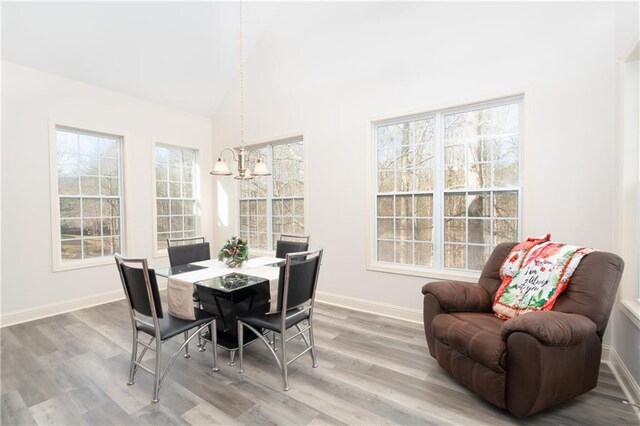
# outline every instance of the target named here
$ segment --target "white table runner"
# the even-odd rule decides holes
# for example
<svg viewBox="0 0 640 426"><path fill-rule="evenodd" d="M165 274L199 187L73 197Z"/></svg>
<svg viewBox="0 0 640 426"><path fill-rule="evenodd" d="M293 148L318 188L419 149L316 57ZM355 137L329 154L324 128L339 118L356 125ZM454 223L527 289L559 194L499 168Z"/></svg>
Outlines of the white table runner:
<svg viewBox="0 0 640 426"><path fill-rule="evenodd" d="M191 320L195 319L192 300L193 284L199 281L223 276L234 272L263 278L269 280L270 300L270 306L269 313L277 313L277 298L279 275L280 268L264 266L282 261L283 259L268 257L261 257L248 260L241 268L230 268L225 264L217 260L210 260L192 263L196 265L203 266L207 268L168 277L167 292L169 314L176 317Z"/></svg>

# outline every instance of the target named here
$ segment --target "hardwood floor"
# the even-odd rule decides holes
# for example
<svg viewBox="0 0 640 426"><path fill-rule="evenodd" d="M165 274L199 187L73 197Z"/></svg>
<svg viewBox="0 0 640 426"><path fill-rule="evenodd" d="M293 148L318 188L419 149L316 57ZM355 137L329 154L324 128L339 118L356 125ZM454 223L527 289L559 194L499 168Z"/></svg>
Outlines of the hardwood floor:
<svg viewBox="0 0 640 426"><path fill-rule="evenodd" d="M159 404L151 404L152 376L140 371L133 386L126 386L131 338L130 323L124 300L5 328L0 331L1 369L1 421L2 425L21 424L283 424L346 424L350 425L417 424L640 424L631 406L620 403L624 395L607 365L602 364L598 387L575 400L524 420L519 420L494 407L460 385L435 363L428 353L421 325L319 304L316 310L316 341L320 366L314 370L307 355L290 365L290 391L283 392L279 370L262 343L251 344L245 351L245 374L239 374L236 366L227 366L227 352L220 351L220 373L211 372L212 354L210 348L202 354L193 346L191 359L178 358L161 390ZM176 342L165 343L164 360L178 347Z"/></svg>

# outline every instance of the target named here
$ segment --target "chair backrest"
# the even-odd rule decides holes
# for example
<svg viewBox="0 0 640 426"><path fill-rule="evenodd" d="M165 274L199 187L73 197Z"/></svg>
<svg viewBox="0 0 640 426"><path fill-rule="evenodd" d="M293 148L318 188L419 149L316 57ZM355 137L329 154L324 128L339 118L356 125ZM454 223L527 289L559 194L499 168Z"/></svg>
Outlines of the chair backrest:
<svg viewBox="0 0 640 426"><path fill-rule="evenodd" d="M294 253L298 252L307 251L309 247L309 236L288 234L281 234L280 239L276 241L276 258L285 258L287 253Z"/></svg>
<svg viewBox="0 0 640 426"><path fill-rule="evenodd" d="M169 245L167 249L169 257L170 266L177 266L199 261L210 260L210 246L208 242L201 242L201 243L182 245Z"/></svg>
<svg viewBox="0 0 640 426"><path fill-rule="evenodd" d="M114 255L121 279L130 310L145 316L154 318L156 320L163 317L162 305L154 270L148 268L146 259L134 259L122 257L118 254ZM138 263L141 267L133 267L128 265Z"/></svg>
<svg viewBox="0 0 640 426"><path fill-rule="evenodd" d="M564 292L559 296L553 309L555 311L580 314L589 318L596 324L598 335L602 338L610 316L624 268L624 261L618 256L612 253L597 251L589 254L582 259L573 274Z"/></svg>
<svg viewBox="0 0 640 426"><path fill-rule="evenodd" d="M170 248L172 246L187 245L199 243L204 243L205 241L205 237L203 236L193 236L195 237L175 238L171 239L167 239L167 244Z"/></svg>
<svg viewBox="0 0 640 426"><path fill-rule="evenodd" d="M597 251L589 254L582 259L573 274L566 289L558 298L553 308L554 311L579 314L583 315L589 318L596 324L598 336L602 337L606 328L624 268L624 262L620 257L612 253ZM501 283L499 272L501 265L512 249L518 243L502 243L496 247L485 265L478 284L490 293L493 301L497 290Z"/></svg>
<svg viewBox="0 0 640 426"><path fill-rule="evenodd" d="M284 313L289 309L299 306L307 302L313 303L315 296L321 262L322 259L323 249L314 250L287 254L285 264L281 269L281 278L278 293L278 309Z"/></svg>

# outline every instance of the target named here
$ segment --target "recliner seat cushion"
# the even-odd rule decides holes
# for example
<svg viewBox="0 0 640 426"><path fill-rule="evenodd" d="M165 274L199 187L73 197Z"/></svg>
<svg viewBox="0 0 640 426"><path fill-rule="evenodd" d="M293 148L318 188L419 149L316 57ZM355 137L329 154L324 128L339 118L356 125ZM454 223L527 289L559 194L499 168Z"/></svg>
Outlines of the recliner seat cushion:
<svg viewBox="0 0 640 426"><path fill-rule="evenodd" d="M437 314L432 323L432 329L436 340L457 351L471 359L498 373L504 373L506 369L506 351L507 347L501 336L501 329L504 321L489 313L481 313L466 312L462 313Z"/></svg>

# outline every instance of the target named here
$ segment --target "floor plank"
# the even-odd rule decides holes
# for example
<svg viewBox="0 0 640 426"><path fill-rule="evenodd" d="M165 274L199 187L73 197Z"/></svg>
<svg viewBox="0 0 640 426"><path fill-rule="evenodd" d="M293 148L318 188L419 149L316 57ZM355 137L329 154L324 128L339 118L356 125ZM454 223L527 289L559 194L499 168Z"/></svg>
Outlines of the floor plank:
<svg viewBox="0 0 640 426"><path fill-rule="evenodd" d="M596 389L571 401L524 420L517 419L491 405L459 384L429 356L421 325L321 304L316 309L316 341L320 367L313 369L308 355L290 365L290 391L284 393L279 372L267 349L258 342L245 349L245 374L239 374L237 365L229 367L227 352L220 351L220 373L212 372L212 348L200 353L192 343L190 359L178 358L161 390L159 404L151 404L152 378L143 372L138 372L134 386L126 385L131 341L130 322L124 300L5 328L0 331L1 383L0 413L2 425L57 424L172 424L179 425L220 424L300 425L483 424L497 425L524 424L546 425L565 424L595 425L608 424L640 424L632 408L621 403L624 394L608 366L603 363ZM164 362L180 346L176 340L163 345ZM303 347L301 342L292 341L292 352ZM154 360L153 354L147 354L145 361L150 367Z"/></svg>

